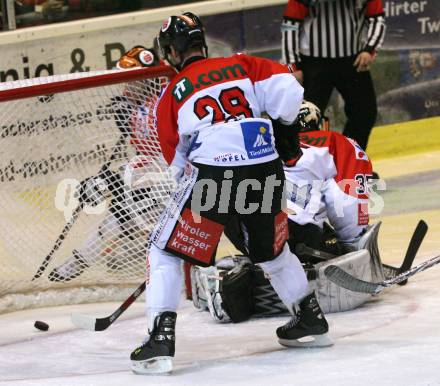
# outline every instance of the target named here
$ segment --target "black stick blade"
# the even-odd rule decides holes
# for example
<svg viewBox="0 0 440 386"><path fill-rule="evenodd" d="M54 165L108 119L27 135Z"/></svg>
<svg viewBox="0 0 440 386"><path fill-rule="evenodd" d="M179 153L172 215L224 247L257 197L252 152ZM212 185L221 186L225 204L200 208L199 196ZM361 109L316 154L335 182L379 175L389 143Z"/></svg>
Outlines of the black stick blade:
<svg viewBox="0 0 440 386"><path fill-rule="evenodd" d="M426 234L428 230L428 226L424 220L420 220L417 225L409 244L404 260L401 267L399 268L398 273L399 274L406 271L410 269L418 251Z"/></svg>

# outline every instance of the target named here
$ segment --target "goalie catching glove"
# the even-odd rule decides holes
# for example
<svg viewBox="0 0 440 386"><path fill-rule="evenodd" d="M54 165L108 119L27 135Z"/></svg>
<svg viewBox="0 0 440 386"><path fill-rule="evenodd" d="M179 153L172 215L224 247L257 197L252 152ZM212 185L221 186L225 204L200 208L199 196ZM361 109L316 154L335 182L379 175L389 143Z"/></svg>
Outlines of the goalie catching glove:
<svg viewBox="0 0 440 386"><path fill-rule="evenodd" d="M147 92L152 83L157 88L163 88L162 80L155 79L151 80L146 79L141 81L131 82L125 88L124 95L118 95L111 98L114 116L117 126L121 133L128 136L132 135L132 124L129 120L133 118L133 111L142 105L146 100L151 99L151 95ZM146 48L142 46L136 46L123 54L116 64L116 68L122 70L156 66L161 64L158 56L153 48Z"/></svg>
<svg viewBox="0 0 440 386"><path fill-rule="evenodd" d="M136 46L131 49L122 55L115 66L119 69L127 69L144 67L148 67L157 66L159 63L159 59L153 48L146 48L142 46Z"/></svg>

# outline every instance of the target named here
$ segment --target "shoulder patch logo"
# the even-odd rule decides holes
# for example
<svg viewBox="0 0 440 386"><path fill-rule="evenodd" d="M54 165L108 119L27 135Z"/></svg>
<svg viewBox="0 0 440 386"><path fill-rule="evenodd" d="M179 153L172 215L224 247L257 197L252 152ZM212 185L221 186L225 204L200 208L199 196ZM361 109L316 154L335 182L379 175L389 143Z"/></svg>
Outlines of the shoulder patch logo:
<svg viewBox="0 0 440 386"><path fill-rule="evenodd" d="M177 82L172 91L172 93L177 102L180 102L194 90L194 87L191 82L188 78L184 77L178 82Z"/></svg>

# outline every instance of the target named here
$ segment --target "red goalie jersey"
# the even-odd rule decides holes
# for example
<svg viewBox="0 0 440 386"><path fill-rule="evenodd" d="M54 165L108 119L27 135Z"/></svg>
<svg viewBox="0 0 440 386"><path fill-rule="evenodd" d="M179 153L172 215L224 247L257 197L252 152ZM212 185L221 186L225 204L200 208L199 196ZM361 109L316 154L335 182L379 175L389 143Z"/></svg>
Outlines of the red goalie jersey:
<svg viewBox="0 0 440 386"><path fill-rule="evenodd" d="M354 242L369 222L368 209L368 183L372 176L372 165L365 151L354 141L336 132L324 131L311 131L300 133L300 140L303 154L294 167L284 167L286 179L290 184L288 206L290 210L289 218L297 223L302 225L312 223L322 227L324 221L327 217L335 230L340 241L345 242Z"/></svg>

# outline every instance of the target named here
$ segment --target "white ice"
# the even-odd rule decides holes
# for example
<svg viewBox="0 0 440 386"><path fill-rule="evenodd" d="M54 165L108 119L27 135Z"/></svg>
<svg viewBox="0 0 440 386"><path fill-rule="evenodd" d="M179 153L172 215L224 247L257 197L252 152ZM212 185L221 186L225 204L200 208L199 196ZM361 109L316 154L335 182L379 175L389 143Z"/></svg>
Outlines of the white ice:
<svg viewBox="0 0 440 386"><path fill-rule="evenodd" d="M388 291L357 310L328 316L335 345L331 348L309 349L289 349L281 347L275 339L275 329L287 319L283 317L253 320L238 324L216 324L208 313L195 310L190 302L184 300L178 314L177 347L174 373L168 376L147 376L135 375L130 371L129 354L145 337L146 327L142 302L134 305L122 318L105 332L90 332L75 329L68 318L71 312L81 312L104 317L120 304L113 303L58 307L24 311L0 316L0 385L64 386L69 385L123 385L127 386L146 385L249 385L254 386L305 385L440 385L440 302L438 293L440 268L435 267L416 276L405 286ZM32 327L35 320L43 320L50 324L49 332L39 332Z"/></svg>

